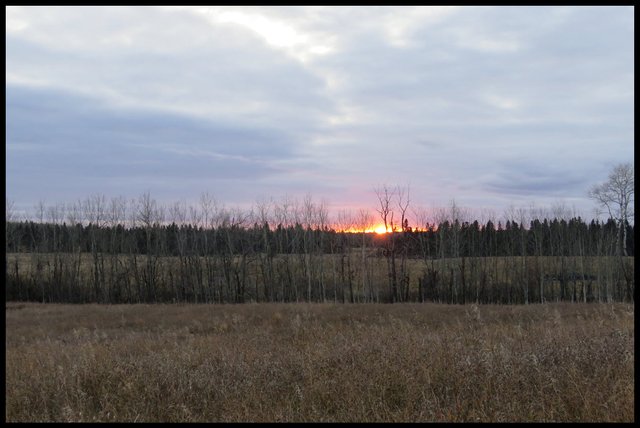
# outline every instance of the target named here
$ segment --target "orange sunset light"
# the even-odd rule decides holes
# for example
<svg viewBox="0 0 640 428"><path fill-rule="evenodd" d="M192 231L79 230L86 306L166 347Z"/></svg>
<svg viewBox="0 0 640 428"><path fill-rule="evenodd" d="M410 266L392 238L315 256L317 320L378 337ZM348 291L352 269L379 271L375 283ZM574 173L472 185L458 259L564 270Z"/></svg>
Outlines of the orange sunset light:
<svg viewBox="0 0 640 428"><path fill-rule="evenodd" d="M363 229L352 227L345 229L336 229L340 232L351 233L374 233L380 235L393 232L393 228L389 225L385 230L384 224L379 224L368 228L363 230ZM427 228L414 227L412 230L418 232L416 231L424 232L428 230ZM403 231L396 226L396 232L400 232ZM438 230L434 226L432 230Z"/></svg>
<svg viewBox="0 0 640 428"><path fill-rule="evenodd" d="M378 234L381 234L388 233L392 231L390 227L389 228L385 228L384 224L380 224L374 228L366 231L364 232L374 232Z"/></svg>
<svg viewBox="0 0 640 428"><path fill-rule="evenodd" d="M391 233L392 231L391 225L386 228L386 230L384 224L380 224L366 229L364 229L364 233L373 233L380 234ZM352 227L347 229L342 230L343 232L350 233L362 233L363 231L362 229L354 228L356 227ZM397 227L395 231L398 231Z"/></svg>

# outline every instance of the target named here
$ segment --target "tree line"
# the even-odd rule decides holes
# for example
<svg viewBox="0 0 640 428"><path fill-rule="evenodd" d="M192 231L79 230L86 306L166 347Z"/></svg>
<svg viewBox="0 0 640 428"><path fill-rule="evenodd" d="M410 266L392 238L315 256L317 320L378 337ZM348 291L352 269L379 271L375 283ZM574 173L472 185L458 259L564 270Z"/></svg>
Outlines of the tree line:
<svg viewBox="0 0 640 428"><path fill-rule="evenodd" d="M395 240L407 256L433 258L466 257L549 256L557 255L580 256L616 255L617 224L612 218L603 223L595 219L587 223L580 217L567 219L534 219L526 226L515 221L496 222L489 220L484 225L478 222L458 221L427 225L427 229L407 227L395 233ZM22 221L7 223L7 253L93 253L124 253L132 251L140 255L153 254L155 247L160 247L162 256L180 256L185 250L196 255L203 256L224 252L228 243L224 238L229 226L223 225L216 228L210 228L189 224L153 224L150 229L141 226L129 227L119 224L114 226L77 223L73 225ZM337 230L332 225L324 228L306 228L300 223L287 226L254 223L249 227L238 227L234 233L242 236L241 242L246 242L252 252L259 253L271 251L276 247L279 254L297 254L306 252L304 236L308 234L313 247L326 254L343 247L357 248L364 238L368 247L384 249L389 238L379 234ZM627 229L624 250L628 256L634 256L633 225L626 224ZM580 235L580 241L563 238Z"/></svg>
<svg viewBox="0 0 640 428"><path fill-rule="evenodd" d="M258 202L249 210L223 207L205 193L197 205L186 206L185 201L162 207L148 192L133 200L95 195L73 204L49 206L39 203L30 219L16 219L8 203L6 229L6 300L32 300L46 302L96 302L105 303L170 302L221 303L309 301L376 302L434 301L448 303L529 303L549 301L632 301L634 292L633 262L635 226L626 221L622 225L615 219L586 221L562 208L553 211L509 208L501 220L490 218L472 221L470 212L456 205L436 210L411 209L408 188L377 188L377 217L366 209L355 213L343 210L331 218L325 201L317 202L308 194L301 202L287 198ZM394 232L383 234L363 233L377 223Z"/></svg>

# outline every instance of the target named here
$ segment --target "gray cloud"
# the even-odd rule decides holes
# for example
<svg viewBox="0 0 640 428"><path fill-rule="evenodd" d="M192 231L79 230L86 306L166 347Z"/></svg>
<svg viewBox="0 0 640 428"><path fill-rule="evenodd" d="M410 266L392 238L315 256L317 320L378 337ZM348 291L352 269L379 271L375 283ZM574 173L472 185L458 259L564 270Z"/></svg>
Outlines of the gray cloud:
<svg viewBox="0 0 640 428"><path fill-rule="evenodd" d="M573 168L557 163L549 163L539 159L512 159L498 162L493 175L485 177L482 181L483 187L486 191L504 195L509 195L520 200L524 194L532 201L552 202L554 200L568 200L573 198L577 195L585 195L590 183L591 175L582 168Z"/></svg>
<svg viewBox="0 0 640 428"><path fill-rule="evenodd" d="M499 208L513 201L566 199L586 210L592 205L584 193L591 183L603 180L612 164L632 160L634 135L633 7L459 7L455 8L405 7L294 7L90 8L8 7L7 18L7 196L28 203L45 192L53 201L78 192L80 197L101 189L131 192L151 188L169 198L193 198L211 188L232 202L249 203L257 196L310 192L331 200L337 206L374 206L373 187L382 183L411 184L416 204L445 204L450 200Z"/></svg>
<svg viewBox="0 0 640 428"><path fill-rule="evenodd" d="M169 113L129 110L113 110L93 99L58 92L7 86L7 174L9 183L19 184L37 177L44 182L27 192L34 197L47 191L46 186L90 182L95 186L101 179L102 185L111 181L120 182L124 191L139 178L156 177L159 184L153 187L163 186L168 181L193 180L197 179L204 183L217 179L254 180L282 172L276 161L293 156L295 146L290 137L277 130L243 127L204 121ZM10 184L8 191L13 194L14 188Z"/></svg>

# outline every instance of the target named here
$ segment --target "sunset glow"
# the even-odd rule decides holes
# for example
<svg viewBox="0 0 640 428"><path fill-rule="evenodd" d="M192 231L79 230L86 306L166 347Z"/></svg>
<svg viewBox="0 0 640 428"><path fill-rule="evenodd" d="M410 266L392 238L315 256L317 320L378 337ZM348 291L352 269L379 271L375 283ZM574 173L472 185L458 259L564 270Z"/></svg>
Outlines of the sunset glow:
<svg viewBox="0 0 640 428"><path fill-rule="evenodd" d="M373 226L364 230L364 233L368 233L383 234L392 232L392 228L390 225L385 229L384 224L379 224L374 226ZM363 230L354 227L349 227L351 228L341 230L337 229L339 231L347 233L362 233ZM423 228L414 228L411 230L418 231L427 231ZM396 225L396 232L402 232Z"/></svg>
<svg viewBox="0 0 640 428"><path fill-rule="evenodd" d="M391 231L392 230L388 230L384 225L380 225L374 228L376 229L373 229L373 233L374 232L378 234L381 234L386 233Z"/></svg>
<svg viewBox="0 0 640 428"><path fill-rule="evenodd" d="M368 228L363 230L363 229L352 227L343 230L337 229L339 231L349 233L373 233L380 234L389 233L392 231L390 227L386 229L385 228L384 224L380 224Z"/></svg>
<svg viewBox="0 0 640 428"><path fill-rule="evenodd" d="M371 233L382 234L389 233L393 230L390 227L386 229L385 228L384 224L379 224L381 225L376 225L369 228L365 229L364 228L364 233ZM363 231L362 229L353 228L349 228L351 229L344 230L344 232L351 233L362 233Z"/></svg>

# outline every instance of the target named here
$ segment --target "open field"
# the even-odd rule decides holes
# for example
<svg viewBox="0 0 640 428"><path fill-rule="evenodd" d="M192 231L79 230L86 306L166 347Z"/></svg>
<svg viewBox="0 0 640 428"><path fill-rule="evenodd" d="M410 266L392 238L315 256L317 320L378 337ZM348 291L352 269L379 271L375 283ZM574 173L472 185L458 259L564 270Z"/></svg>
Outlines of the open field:
<svg viewBox="0 0 640 428"><path fill-rule="evenodd" d="M6 303L6 421L632 421L634 417L634 306L629 304L583 304L555 303L525 306L406 304L387 305L365 304L131 305L71 305L24 303Z"/></svg>

